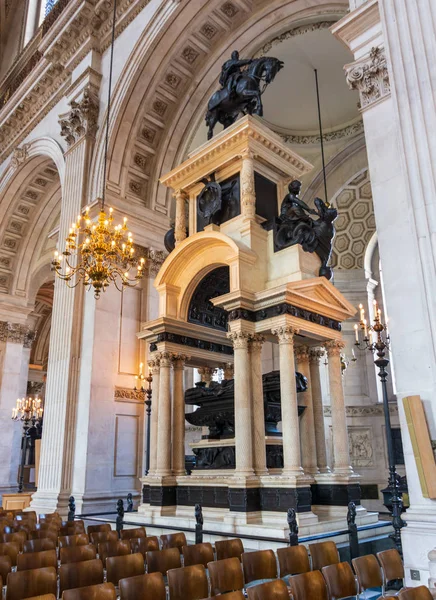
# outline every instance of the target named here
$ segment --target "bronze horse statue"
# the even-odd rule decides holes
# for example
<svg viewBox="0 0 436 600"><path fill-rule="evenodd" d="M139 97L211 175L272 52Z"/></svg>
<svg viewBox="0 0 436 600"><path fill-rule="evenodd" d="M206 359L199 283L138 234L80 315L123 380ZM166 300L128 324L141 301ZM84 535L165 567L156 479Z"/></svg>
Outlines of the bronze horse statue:
<svg viewBox="0 0 436 600"><path fill-rule="evenodd" d="M225 129L236 121L240 113L263 116L263 108L261 96L268 84L272 82L284 64L281 60L266 56L241 62L248 63L247 68L236 73L236 77L231 78L229 85L225 85L211 96L208 104L208 108L205 119L208 126L208 140L213 137L214 128L219 121Z"/></svg>

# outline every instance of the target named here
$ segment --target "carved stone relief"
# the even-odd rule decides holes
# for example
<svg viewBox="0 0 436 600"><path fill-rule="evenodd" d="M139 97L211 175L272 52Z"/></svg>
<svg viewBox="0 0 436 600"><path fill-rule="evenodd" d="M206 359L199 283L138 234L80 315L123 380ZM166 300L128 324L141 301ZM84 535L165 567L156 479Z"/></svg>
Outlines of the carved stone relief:
<svg viewBox="0 0 436 600"><path fill-rule="evenodd" d="M85 88L82 99L78 102L73 100L70 104L71 110L60 118L61 134L66 139L68 146L71 146L85 136L89 136L94 137L96 133L99 108L98 98L92 92L89 88Z"/></svg>
<svg viewBox="0 0 436 600"><path fill-rule="evenodd" d="M372 435L372 430L369 428L362 428L348 427L348 433L350 456L351 463L353 467L370 467L374 465L374 457Z"/></svg>
<svg viewBox="0 0 436 600"><path fill-rule="evenodd" d="M384 49L380 47L372 47L369 57L354 63L346 67L346 79L350 89L359 91L362 110L390 94L390 83L386 57Z"/></svg>

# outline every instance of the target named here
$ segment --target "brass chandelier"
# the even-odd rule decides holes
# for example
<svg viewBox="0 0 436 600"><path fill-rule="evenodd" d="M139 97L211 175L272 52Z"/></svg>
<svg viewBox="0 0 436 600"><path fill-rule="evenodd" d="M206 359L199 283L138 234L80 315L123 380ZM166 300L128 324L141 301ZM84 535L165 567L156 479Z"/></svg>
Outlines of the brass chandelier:
<svg viewBox="0 0 436 600"><path fill-rule="evenodd" d="M123 218L123 224L114 225L113 208L109 208L109 215L105 210L105 195L107 175L107 163L111 97L115 31L116 13L116 0L114 0L110 61L104 161L103 186L102 198L98 200L101 206L97 221L92 221L89 216L89 206L85 210L84 215L79 215L76 222L72 224L66 242L65 250L61 253L55 251L51 266L57 277L66 282L67 286L73 288L82 283L89 289L93 288L95 298L99 298L101 294L112 282L120 292L126 287L134 287L143 276L144 258L138 259L135 255L135 250L131 233L127 230L127 217ZM136 272L131 272L136 266Z"/></svg>

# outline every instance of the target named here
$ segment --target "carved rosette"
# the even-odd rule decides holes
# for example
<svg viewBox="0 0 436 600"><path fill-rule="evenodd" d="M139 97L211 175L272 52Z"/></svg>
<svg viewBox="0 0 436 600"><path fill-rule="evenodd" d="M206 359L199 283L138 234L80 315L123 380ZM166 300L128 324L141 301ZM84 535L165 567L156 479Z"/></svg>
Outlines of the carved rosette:
<svg viewBox="0 0 436 600"><path fill-rule="evenodd" d="M23 144L23 146L14 148L13 153L11 160L11 164L12 168L16 169L24 163L28 158L28 152L29 144Z"/></svg>
<svg viewBox="0 0 436 600"><path fill-rule="evenodd" d="M383 48L377 47L373 47L368 58L354 63L346 68L346 79L350 89L359 91L362 110L385 97L390 96L390 83L385 52Z"/></svg>
<svg viewBox="0 0 436 600"><path fill-rule="evenodd" d="M242 164L240 174L241 196L241 214L247 218L255 219L255 204L256 200L255 193L254 170L254 155L250 150L246 150L241 154Z"/></svg>
<svg viewBox="0 0 436 600"><path fill-rule="evenodd" d="M74 100L70 102L71 110L66 115L62 115L59 122L61 127L61 134L66 140L69 148L85 136L95 137L97 126L99 110L98 98L91 92L90 88L85 88L82 99L78 102Z"/></svg>
<svg viewBox="0 0 436 600"><path fill-rule="evenodd" d="M0 342L5 342L21 344L26 348L31 348L32 345L36 337L36 331L31 330L28 326L4 321L0 321Z"/></svg>
<svg viewBox="0 0 436 600"><path fill-rule="evenodd" d="M295 357L298 363L308 363L310 359L310 350L308 346L298 346L295 350Z"/></svg>
<svg viewBox="0 0 436 600"><path fill-rule="evenodd" d="M324 356L325 352L324 349L320 348L311 348L309 354L309 359L311 364L319 365L320 361L320 359Z"/></svg>
<svg viewBox="0 0 436 600"><path fill-rule="evenodd" d="M339 340L332 340L328 342L326 342L324 346L328 357L335 356L340 356L342 351L346 345L343 341Z"/></svg>
<svg viewBox="0 0 436 600"><path fill-rule="evenodd" d="M231 332L227 333L227 338L231 340L233 344L233 347L235 350L240 349L248 349L248 343L251 337L249 333L238 331L234 331L236 332Z"/></svg>
<svg viewBox="0 0 436 600"><path fill-rule="evenodd" d="M294 344L294 335L299 333L299 330L289 326L284 327L279 327L271 331L272 334L277 336L279 340L279 344Z"/></svg>

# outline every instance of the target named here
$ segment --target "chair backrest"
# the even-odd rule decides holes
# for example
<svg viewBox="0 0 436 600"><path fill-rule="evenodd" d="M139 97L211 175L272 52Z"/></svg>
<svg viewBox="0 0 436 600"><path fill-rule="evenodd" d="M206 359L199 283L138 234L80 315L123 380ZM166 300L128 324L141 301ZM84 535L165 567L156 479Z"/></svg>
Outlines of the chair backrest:
<svg viewBox="0 0 436 600"><path fill-rule="evenodd" d="M49 529L45 530L35 530L31 531L29 535L29 539L50 539L56 542L58 536L58 532L52 529Z"/></svg>
<svg viewBox="0 0 436 600"><path fill-rule="evenodd" d="M6 555L2 555L1 557L0 555L0 576L5 583L7 579L7 575L11 572L12 568L12 561L10 557Z"/></svg>
<svg viewBox="0 0 436 600"><path fill-rule="evenodd" d="M182 551L184 558L184 566L189 566L199 564L201 564L206 567L208 563L214 560L214 553L212 545L209 543L201 543L189 546L183 546Z"/></svg>
<svg viewBox="0 0 436 600"><path fill-rule="evenodd" d="M15 533L5 534L0 534L0 543L6 543L11 542L16 543L19 545L20 551L22 551L24 543L27 539L27 534L24 532L19 532Z"/></svg>
<svg viewBox="0 0 436 600"><path fill-rule="evenodd" d="M236 557L240 560L242 555L244 551L244 547L241 539L235 538L236 539L220 540L215 542L216 556L217 560Z"/></svg>
<svg viewBox="0 0 436 600"><path fill-rule="evenodd" d="M237 592L232 592L224 594L217 596L210 597L204 600L245 600L243 593L240 591L235 591Z"/></svg>
<svg viewBox="0 0 436 600"><path fill-rule="evenodd" d="M433 596L429 590L426 586L418 586L420 587L406 589L400 592L398 596L400 600L432 600Z"/></svg>
<svg viewBox="0 0 436 600"><path fill-rule="evenodd" d="M293 596L293 600L306 600L310 598L310 600L328 600L328 593L326 583L320 571L319 570L297 575L290 578L288 583Z"/></svg>
<svg viewBox="0 0 436 600"><path fill-rule="evenodd" d="M209 571L211 586L211 593L216 594L220 594L232 591L242 590L244 585L241 563L237 557L209 562L207 566Z"/></svg>
<svg viewBox="0 0 436 600"><path fill-rule="evenodd" d="M95 532L90 534L89 536L91 543L97 547L99 543L110 542L110 541L114 542L118 540L118 533L115 531L110 531L108 532Z"/></svg>
<svg viewBox="0 0 436 600"><path fill-rule="evenodd" d="M112 530L112 528L110 524L100 524L98 525L89 525L87 529L88 536L92 533L107 532L113 531Z"/></svg>
<svg viewBox="0 0 436 600"><path fill-rule="evenodd" d="M58 539L58 543L60 548L64 547L68 547L85 545L89 545L89 538L87 534L82 533L80 534L65 536L60 536Z"/></svg>
<svg viewBox="0 0 436 600"><path fill-rule="evenodd" d="M55 595L51 594L45 594L43 595L34 596L32 597L25 600L56 600L56 599Z"/></svg>
<svg viewBox="0 0 436 600"><path fill-rule="evenodd" d="M168 570L181 567L181 560L180 553L178 548L168 548L168 549L157 551L149 551L146 556L147 568L148 573L159 572L166 576Z"/></svg>
<svg viewBox="0 0 436 600"><path fill-rule="evenodd" d="M17 571L20 571L32 569L37 569L47 567L52 567L56 569L58 564L57 559L57 555L56 550L48 550L44 551L32 553L19 554L17 558Z"/></svg>
<svg viewBox="0 0 436 600"><path fill-rule="evenodd" d="M66 547L60 548L60 560L61 564L80 562L88 560L92 560L96 558L97 551L95 545L87 544L89 545Z"/></svg>
<svg viewBox="0 0 436 600"><path fill-rule="evenodd" d="M186 535L182 532L178 532L173 534L165 534L160 536L162 544L162 549L179 548L180 553L182 552L182 548L187 545Z"/></svg>
<svg viewBox="0 0 436 600"><path fill-rule="evenodd" d="M383 583L381 568L375 556L373 555L367 555L365 556L359 557L352 560L353 567L358 579L360 590L361 591L371 588L381 587Z"/></svg>
<svg viewBox="0 0 436 600"><path fill-rule="evenodd" d="M79 520L81 521L76 521L68 522L61 526L59 532L62 536L79 534L80 533L85 533L84 520Z"/></svg>
<svg viewBox="0 0 436 600"><path fill-rule="evenodd" d="M146 538L146 531L145 527L139 527L137 528L125 529L121 530L120 534L120 538L124 540L124 539L141 538Z"/></svg>
<svg viewBox="0 0 436 600"><path fill-rule="evenodd" d="M16 566L17 562L17 556L20 550L19 544L15 542L8 542L0 544L0 556L9 556L12 562L12 566Z"/></svg>
<svg viewBox="0 0 436 600"><path fill-rule="evenodd" d="M100 543L98 545L98 554L104 565L106 565L106 559L109 557L118 556L122 556L126 555L131 554L131 550L129 541L125 540L119 540L115 541L112 541Z"/></svg>
<svg viewBox="0 0 436 600"><path fill-rule="evenodd" d="M330 599L335 600L338 598L343 598L349 596L355 596L357 593L357 588L355 576L349 563L347 562L343 562L336 565L330 565L323 568L322 573L326 582Z"/></svg>
<svg viewBox="0 0 436 600"><path fill-rule="evenodd" d="M304 545L300 545L296 546L292 546L284 548L280 548L277 550L280 572L280 577L283 577L287 575L294 575L308 572L311 570L308 552Z"/></svg>
<svg viewBox="0 0 436 600"><path fill-rule="evenodd" d="M146 553L149 551L155 551L159 550L159 540L156 536L146 537L133 538L129 539L132 554L133 553L141 552L145 561L146 557Z"/></svg>
<svg viewBox="0 0 436 600"><path fill-rule="evenodd" d="M52 567L43 568L9 573L7 580L6 600L20 600L34 596L49 594L57 595L57 575L56 570Z"/></svg>
<svg viewBox="0 0 436 600"><path fill-rule="evenodd" d="M76 563L70 563L61 565L59 569L60 595L62 595L63 591L69 589L93 585L99 584L104 582L103 569L103 562L99 559L95 559Z"/></svg>
<svg viewBox="0 0 436 600"><path fill-rule="evenodd" d="M253 581L261 579L273 579L277 578L277 564L275 555L272 550L259 550L261 551L249 552L244 552L242 555L242 562L245 585Z"/></svg>
<svg viewBox="0 0 436 600"><path fill-rule="evenodd" d="M208 582L205 567L202 565L191 565L191 566L168 570L168 578L169 600L201 600L208 596Z"/></svg>
<svg viewBox="0 0 436 600"><path fill-rule="evenodd" d="M144 559L141 553L136 553L122 556L108 557L106 563L107 577L107 581L112 583L117 586L120 579L122 579L144 574L145 572Z"/></svg>
<svg viewBox="0 0 436 600"><path fill-rule="evenodd" d="M386 582L398 579L404 579L405 576L404 567L401 557L397 549L388 549L390 550L381 551L377 553L377 557L382 567L385 579Z"/></svg>
<svg viewBox="0 0 436 600"><path fill-rule="evenodd" d="M63 592L62 600L116 600L117 596L114 585L110 583L104 583L100 584L83 587L67 590Z"/></svg>
<svg viewBox="0 0 436 600"><path fill-rule="evenodd" d="M54 539L48 538L42 538L44 539L30 540L24 541L23 550L24 553L28 553L39 552L47 550L52 550L56 549L56 543Z"/></svg>
<svg viewBox="0 0 436 600"><path fill-rule="evenodd" d="M166 591L164 579L161 573L155 572L119 580L120 600L166 600Z"/></svg>
<svg viewBox="0 0 436 600"><path fill-rule="evenodd" d="M281 578L273 581L251 587L247 590L248 594L248 600L289 600L289 590L285 582ZM311 596L309 600L314 600Z"/></svg>
<svg viewBox="0 0 436 600"><path fill-rule="evenodd" d="M339 555L336 544L332 541L322 542L313 544L309 544L309 550L312 562L312 570L321 570L325 566L339 563L340 561Z"/></svg>

